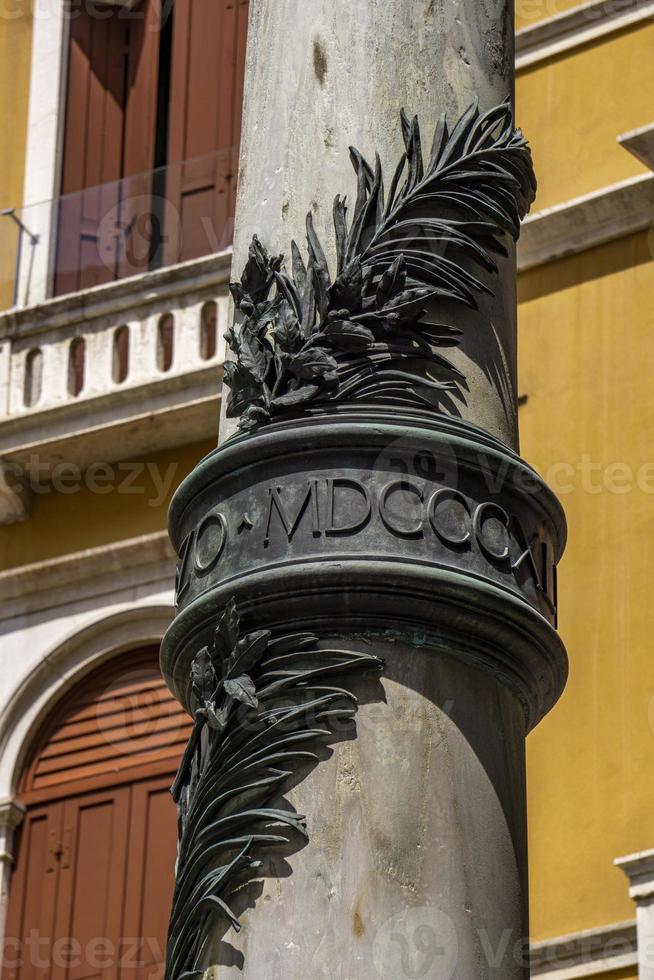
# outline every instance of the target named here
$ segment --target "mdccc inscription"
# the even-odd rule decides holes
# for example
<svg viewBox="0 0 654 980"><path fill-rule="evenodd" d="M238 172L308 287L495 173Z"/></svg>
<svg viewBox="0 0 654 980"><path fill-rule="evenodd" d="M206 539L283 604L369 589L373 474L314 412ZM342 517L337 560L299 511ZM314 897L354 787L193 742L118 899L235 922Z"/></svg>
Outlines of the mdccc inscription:
<svg viewBox="0 0 654 980"><path fill-rule="evenodd" d="M556 617L556 565L553 545L541 527L536 527L528 508L509 509L505 498L501 502L470 492L403 475L379 481L380 473L351 476L319 476L288 478L248 488L211 507L182 542L177 583L177 606L183 606L204 592L257 569L306 561L367 557L388 562L416 562L453 567L462 572L484 577L518 592L553 623Z"/></svg>

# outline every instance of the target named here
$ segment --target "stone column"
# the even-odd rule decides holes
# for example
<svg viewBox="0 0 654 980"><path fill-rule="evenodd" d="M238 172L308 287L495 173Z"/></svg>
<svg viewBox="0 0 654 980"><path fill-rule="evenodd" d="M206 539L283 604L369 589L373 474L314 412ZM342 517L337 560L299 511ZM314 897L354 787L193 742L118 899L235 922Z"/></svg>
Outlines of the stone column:
<svg viewBox="0 0 654 980"><path fill-rule="evenodd" d="M210 966L217 977L277 980L525 979L528 924L524 737L561 695L568 665L556 631L556 567L565 546L565 518L552 494L516 453L514 237L535 192L529 152L504 102L513 92L513 15L508 1L390 2L383 0L253 0L251 14L234 267L236 316L224 401L235 419L223 419L220 445L179 488L170 512L171 536L179 554L178 613L162 647L162 669L171 688L197 721L175 788L182 833L166 980ZM395 166L405 147L407 158L391 218L388 203ZM348 222L336 205L337 234L330 226L334 195L349 198ZM358 188L347 149L352 143L372 162L369 169L355 153ZM287 740L274 740L282 717ZM421 149L412 113L420 116ZM380 206L381 169L387 194Z"/></svg>
<svg viewBox="0 0 654 980"><path fill-rule="evenodd" d="M514 96L514 5L512 0L339 0L252 0L250 19L233 269L240 274L254 233L273 251L290 255L290 241L305 242L305 215L310 209L330 263L334 265L332 202L336 193L347 194L353 204L356 188L347 149L352 144L371 160L378 151L389 180L403 147L398 115L403 107L410 116L418 114L427 150L439 115L446 111L452 126L476 97L484 110ZM510 244L495 297L480 297L481 312L492 328L484 333L471 329L454 358L468 378L469 392L461 410L463 417L475 421L515 448L517 440L515 251ZM235 431L223 411L220 435L221 442Z"/></svg>
<svg viewBox="0 0 654 980"><path fill-rule="evenodd" d="M4 939L9 900L9 888L14 860L14 838L15 832L22 822L25 814L25 807L16 800L8 799L0 802L0 938Z"/></svg>

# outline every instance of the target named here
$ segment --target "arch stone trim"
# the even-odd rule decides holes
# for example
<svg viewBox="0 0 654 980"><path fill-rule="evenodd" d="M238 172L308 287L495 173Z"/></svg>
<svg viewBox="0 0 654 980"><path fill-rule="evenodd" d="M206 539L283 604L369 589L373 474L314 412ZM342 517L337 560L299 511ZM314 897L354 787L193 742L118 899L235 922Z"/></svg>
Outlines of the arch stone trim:
<svg viewBox="0 0 654 980"><path fill-rule="evenodd" d="M156 602L124 609L102 617L90 624L71 633L45 654L40 661L17 685L8 700L0 722L0 799L14 800L22 768L34 738L43 722L63 696L89 673L114 657L134 647L159 643L173 617L172 603Z"/></svg>

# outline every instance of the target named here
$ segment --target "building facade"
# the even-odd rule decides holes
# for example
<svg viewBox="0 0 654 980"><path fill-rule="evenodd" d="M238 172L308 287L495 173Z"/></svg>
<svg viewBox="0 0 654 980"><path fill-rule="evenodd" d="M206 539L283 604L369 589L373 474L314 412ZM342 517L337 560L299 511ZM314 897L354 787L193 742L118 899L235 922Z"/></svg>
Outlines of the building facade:
<svg viewBox="0 0 654 980"><path fill-rule="evenodd" d="M11 980L51 977L156 977L160 972L175 849L175 816L167 792L189 724L158 679L156 648L173 614L174 563L166 532L166 511L173 489L214 444L219 412L247 30L248 0L149 0L121 3L21 0L0 16L0 88L9 148L0 164L0 237L0 619L0 807L4 973ZM649 655L647 524L654 498L649 382L654 359L652 286L654 195L654 3L617 1L519 0L517 6L517 117L532 143L540 187L535 210L525 223L519 258L520 416L523 454L557 491L567 512L571 538L560 576L560 628L571 658L571 678L561 702L528 741L528 771L533 975L554 978L594 976L628 980L654 970L654 930L647 911L654 889L651 758L654 747L654 672Z"/></svg>

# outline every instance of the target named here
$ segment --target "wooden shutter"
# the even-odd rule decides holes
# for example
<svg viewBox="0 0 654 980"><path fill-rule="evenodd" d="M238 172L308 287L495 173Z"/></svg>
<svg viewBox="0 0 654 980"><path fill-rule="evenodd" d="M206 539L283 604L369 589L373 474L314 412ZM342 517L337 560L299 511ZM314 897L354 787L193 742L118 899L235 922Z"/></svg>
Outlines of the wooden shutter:
<svg viewBox="0 0 654 980"><path fill-rule="evenodd" d="M138 937L137 943L132 945L132 959L139 963L138 968L132 968L126 961L121 980L161 980L165 961L165 943L174 885L173 871L177 853L177 826L175 808L169 792L170 779L154 779L132 786L130 834L125 895L125 936Z"/></svg>
<svg viewBox="0 0 654 980"><path fill-rule="evenodd" d="M64 806L63 827L58 860L58 882L51 980L118 980L120 952L123 936L123 901L126 867L130 794L129 786L120 789L88 794L67 800ZM62 937L72 939L69 952L55 945Z"/></svg>
<svg viewBox="0 0 654 980"><path fill-rule="evenodd" d="M30 809L18 839L18 862L12 879L2 977L8 980L161 980L164 970L166 933L172 898L176 852L176 819L167 779L156 779L84 795Z"/></svg>
<svg viewBox="0 0 654 980"><path fill-rule="evenodd" d="M165 688L158 671L156 649L146 649L115 659L70 693L42 733L23 777L19 797L28 809L16 842L17 860L11 884L2 980L162 980L166 933L174 880L177 834L176 813L169 789L192 723Z"/></svg>
<svg viewBox="0 0 654 980"><path fill-rule="evenodd" d="M149 768L147 773L174 769L190 732L191 722L170 693L156 667L156 650L122 658L96 674L67 700L65 712L55 720L42 736L43 742L24 773L20 789L20 798L28 803L40 801L66 789L68 784L82 783L96 787L110 784L135 769Z"/></svg>
<svg viewBox="0 0 654 980"><path fill-rule="evenodd" d="M54 293L69 292L112 280L116 275L147 268L147 259L138 258L144 250L125 249L125 242L130 243L129 230L134 218L135 200L150 191L149 176L126 181L122 179L151 171L154 163L158 69L160 0L146 0L136 17L126 17L117 9L111 9L100 18L92 5L81 4L71 21L61 189Z"/></svg>
<svg viewBox="0 0 654 980"><path fill-rule="evenodd" d="M112 256L97 254L97 229L103 209L111 209L116 203L117 187L97 189L100 185L119 180L121 173L123 119L125 96L126 26L114 18L97 20L83 4L71 22L61 191L62 197L59 214L55 292L67 292L111 279Z"/></svg>
<svg viewBox="0 0 654 980"><path fill-rule="evenodd" d="M146 271L150 264L150 255L156 207L152 204L157 118L159 63L159 46L161 26L162 0L147 0L138 9L144 16L131 21L128 39L126 96L124 120L124 152L120 214L120 244L116 258L116 277L120 278Z"/></svg>
<svg viewBox="0 0 654 980"><path fill-rule="evenodd" d="M19 856L12 878L3 955L2 980L49 980L53 937L55 933L55 920L58 878L57 848L63 831L63 802L54 802L47 805L33 808L28 812L16 837L16 849ZM46 940L46 949L42 943L35 947L34 938Z"/></svg>
<svg viewBox="0 0 654 980"><path fill-rule="evenodd" d="M173 39L172 76L169 130L169 171L167 197L179 216L180 240L167 242L167 262L187 260L228 246L232 241L238 152L240 138L249 0L176 0Z"/></svg>
<svg viewBox="0 0 654 980"><path fill-rule="evenodd" d="M72 18L64 138L63 170L54 283L55 294L74 291L146 270L161 235L164 263L190 259L227 247L232 242L247 37L248 0L175 0L173 7L171 89L167 117L157 119L162 0L145 0L129 15L110 7L110 16L97 17L92 5L82 5ZM168 169L165 181L166 206L156 199L162 195L153 185L157 133L168 124Z"/></svg>

